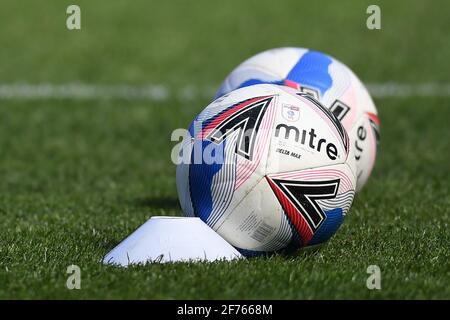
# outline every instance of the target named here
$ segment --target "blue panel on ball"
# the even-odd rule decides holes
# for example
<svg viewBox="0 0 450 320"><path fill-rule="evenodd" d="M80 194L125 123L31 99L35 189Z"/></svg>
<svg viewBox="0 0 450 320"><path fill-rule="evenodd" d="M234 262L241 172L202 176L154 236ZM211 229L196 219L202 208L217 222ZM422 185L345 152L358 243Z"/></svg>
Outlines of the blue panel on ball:
<svg viewBox="0 0 450 320"><path fill-rule="evenodd" d="M291 70L285 79L293 81L303 86L315 88L319 90L322 96L332 85L332 79L328 71L328 66L332 63L332 59L328 56L322 53L315 51L309 51L303 55Z"/></svg>
<svg viewBox="0 0 450 320"><path fill-rule="evenodd" d="M238 88L241 88L253 85L260 84L269 84L282 85L283 83L284 82L280 80L278 81L266 81L258 79L251 79L247 80L241 84L240 84Z"/></svg>
<svg viewBox="0 0 450 320"><path fill-rule="evenodd" d="M196 117L191 123L188 128L189 133L191 137L195 137L195 122L197 119Z"/></svg>
<svg viewBox="0 0 450 320"><path fill-rule="evenodd" d="M332 235L336 233L341 224L343 220L343 213L342 208L336 208L336 209L325 211L326 217L327 217L320 227L316 232L311 240L307 245L313 245L322 243L328 240Z"/></svg>
<svg viewBox="0 0 450 320"><path fill-rule="evenodd" d="M210 159L204 159L203 152L212 142L203 140L195 140L193 150L191 156L191 162L189 170L189 183L191 198L195 216L197 216L206 223L206 222L212 211L213 204L212 203L212 184L214 175L222 168L223 163L212 163L210 164L204 162ZM224 141L220 146L224 149L225 145ZM196 152L198 153L197 157L202 159L196 159ZM214 153L210 156L215 156Z"/></svg>
<svg viewBox="0 0 450 320"><path fill-rule="evenodd" d="M266 84L283 85L285 81L281 80L269 81L258 79L251 78L238 85L237 87L232 89L233 90L250 86L260 84ZM222 86L217 93L215 95L214 99L216 99L229 92L224 92Z"/></svg>

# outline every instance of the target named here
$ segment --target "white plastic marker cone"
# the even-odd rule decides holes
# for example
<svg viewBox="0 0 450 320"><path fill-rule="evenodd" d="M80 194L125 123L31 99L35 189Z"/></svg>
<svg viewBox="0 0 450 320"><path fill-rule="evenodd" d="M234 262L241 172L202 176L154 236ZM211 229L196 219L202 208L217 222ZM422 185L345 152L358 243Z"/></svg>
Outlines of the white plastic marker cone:
<svg viewBox="0 0 450 320"><path fill-rule="evenodd" d="M172 217L160 217L152 217L118 245L104 257L103 263L125 266L132 264L136 264L150 262L156 262L160 263L184 261L202 261L231 260L243 257L238 251L198 218Z"/></svg>

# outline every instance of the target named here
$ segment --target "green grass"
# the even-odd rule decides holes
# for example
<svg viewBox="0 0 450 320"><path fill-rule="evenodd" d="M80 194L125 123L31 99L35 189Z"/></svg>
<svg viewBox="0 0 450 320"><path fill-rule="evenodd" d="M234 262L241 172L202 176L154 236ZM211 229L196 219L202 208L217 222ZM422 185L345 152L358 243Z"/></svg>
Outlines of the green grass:
<svg viewBox="0 0 450 320"><path fill-rule="evenodd" d="M382 138L376 167L368 184L357 197L342 227L327 245L316 251L301 252L295 257L260 258L229 263L149 265L124 269L100 265L99 260L111 249L152 215L176 215L180 213L175 188L175 167L170 160L172 130L187 125L197 112L209 102L205 97L185 101L174 98L162 102L111 100L80 101L64 100L0 100L0 298L228 298L401 298L450 298L450 191L449 98L376 99L382 123ZM209 1L181 2L161 2L133 1L95 2L81 1L83 30L69 33L64 27L65 9L69 2L49 1L44 5L31 2L4 1L0 14L0 83L7 83L161 83L169 86L218 84L228 71L244 58L263 49L285 45L313 47L331 53L350 65L367 82L450 82L448 71L450 50L445 31L449 24L446 13L450 7L447 2L382 2L382 31L368 31L365 27L365 9L370 2L325 2L301 4L294 1L276 5L271 2L227 2L213 4ZM371 291L366 288L366 268L373 264L380 266L382 273L382 291ZM66 269L69 264L79 265L82 271L81 290L68 290Z"/></svg>

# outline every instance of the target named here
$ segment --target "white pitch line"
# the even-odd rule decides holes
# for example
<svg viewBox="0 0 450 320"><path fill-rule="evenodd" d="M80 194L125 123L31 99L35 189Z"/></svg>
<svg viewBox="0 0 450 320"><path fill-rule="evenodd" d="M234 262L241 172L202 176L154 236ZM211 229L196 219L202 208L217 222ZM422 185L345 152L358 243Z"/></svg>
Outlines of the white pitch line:
<svg viewBox="0 0 450 320"><path fill-rule="evenodd" d="M18 84L0 84L0 100L24 100L57 99L92 100L101 99L110 99L165 101L172 98L186 100L191 100L195 98L210 98L214 95L216 87L212 86L200 86L190 85L179 87L159 84L155 85L128 85L124 84L112 85L103 85L80 83L54 84ZM387 83L376 83L368 84L368 88L373 97L378 98L394 97L398 98L419 97L450 97L450 83L433 83L411 84L389 82Z"/></svg>
<svg viewBox="0 0 450 320"><path fill-rule="evenodd" d="M385 83L376 83L368 84L368 89L373 97L379 98L392 97L406 98L411 97L450 97L450 83L435 83L435 82L416 84L408 84L402 83L389 82Z"/></svg>
<svg viewBox="0 0 450 320"><path fill-rule="evenodd" d="M208 90L193 86L185 86L177 89L162 85L121 85L103 85L76 83L69 83L67 84L0 84L0 99L20 99L24 100L31 99L74 99L78 100L97 99L109 99L144 100L163 101L167 100L173 96L177 98L192 99L202 94L212 96L212 87Z"/></svg>

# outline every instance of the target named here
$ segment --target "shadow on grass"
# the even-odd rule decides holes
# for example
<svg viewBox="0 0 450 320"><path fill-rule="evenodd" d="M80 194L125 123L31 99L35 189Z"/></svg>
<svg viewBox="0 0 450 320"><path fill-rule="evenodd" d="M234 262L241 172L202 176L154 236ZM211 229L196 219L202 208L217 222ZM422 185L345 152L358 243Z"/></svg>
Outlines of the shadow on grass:
<svg viewBox="0 0 450 320"><path fill-rule="evenodd" d="M325 244L320 245L308 246L300 248L292 252L285 252L282 250L279 252L272 254L268 254L267 257L275 256L280 258L289 260L292 259L307 259L320 253L326 244Z"/></svg>

